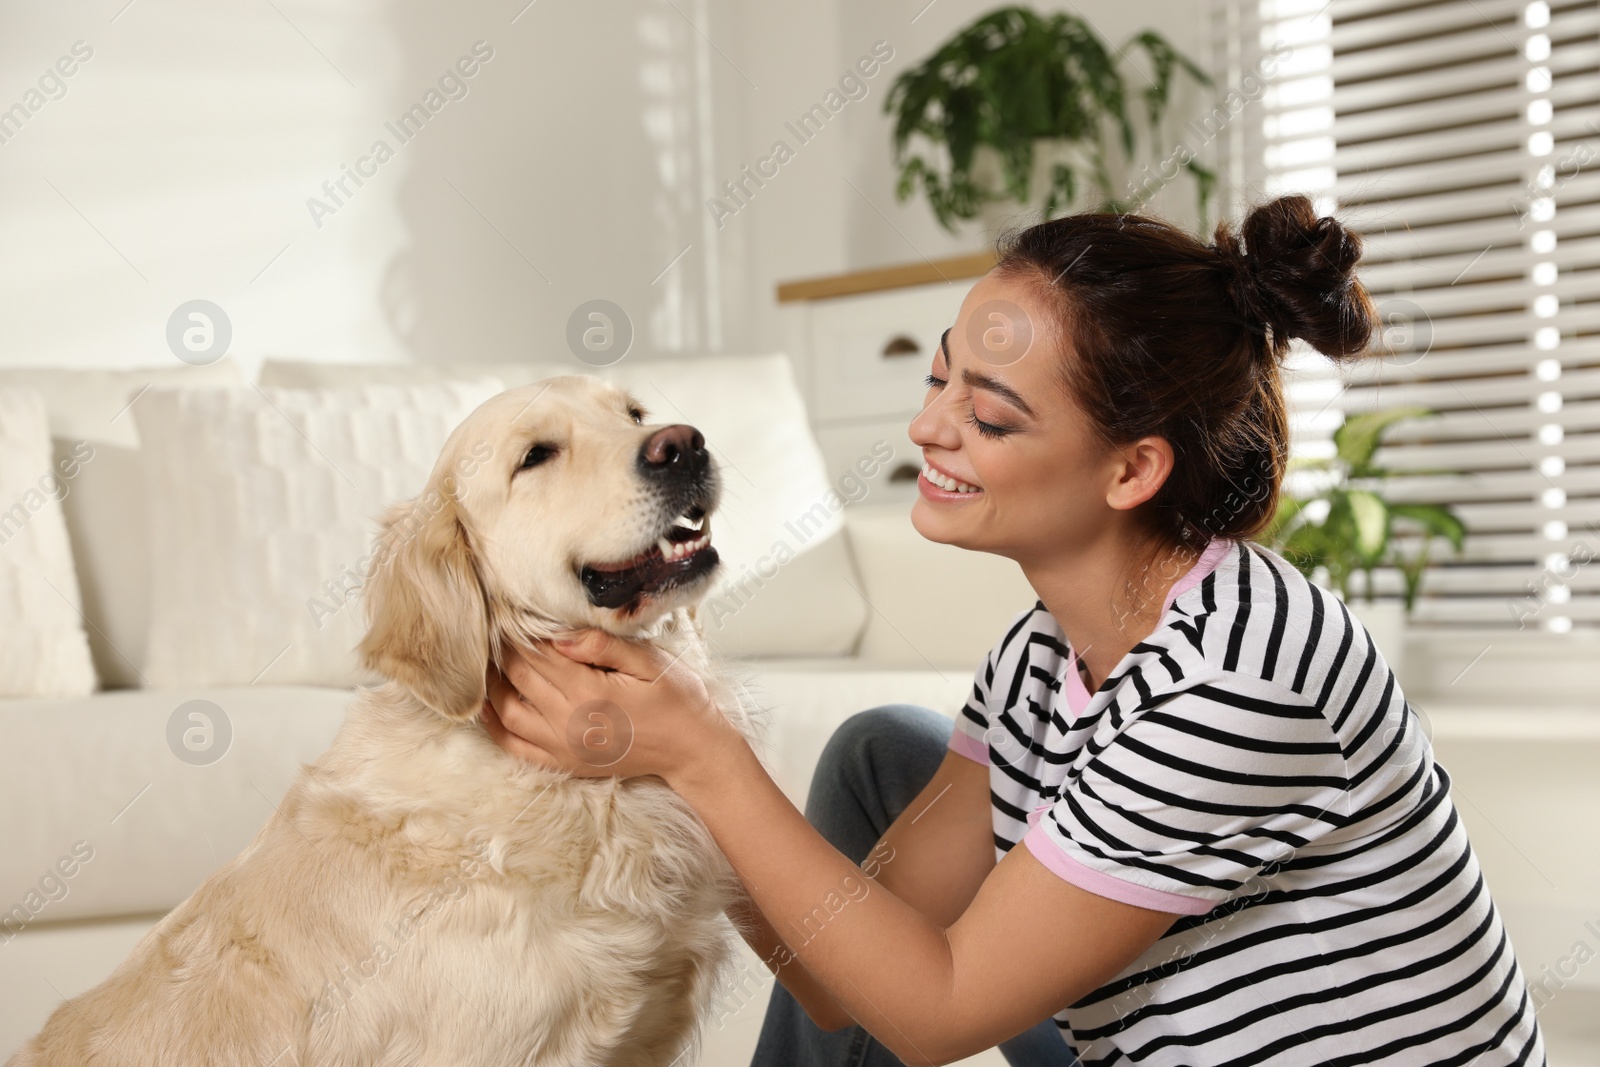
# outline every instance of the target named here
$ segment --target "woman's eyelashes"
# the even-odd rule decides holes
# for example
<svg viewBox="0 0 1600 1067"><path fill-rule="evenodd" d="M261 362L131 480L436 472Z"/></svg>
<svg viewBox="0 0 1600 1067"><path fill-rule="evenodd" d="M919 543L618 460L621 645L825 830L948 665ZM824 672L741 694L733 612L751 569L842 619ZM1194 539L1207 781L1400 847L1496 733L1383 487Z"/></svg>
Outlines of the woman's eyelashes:
<svg viewBox="0 0 1600 1067"><path fill-rule="evenodd" d="M1006 436L1014 432L1014 428L989 423L979 419L974 411L968 414L968 421L977 431L980 435L989 438L998 438Z"/></svg>
<svg viewBox="0 0 1600 1067"><path fill-rule="evenodd" d="M992 439L1003 437L1015 432L1017 428L990 423L982 420L977 417L975 410L969 410L967 420L977 431L982 436ZM930 373L925 378L925 385L929 388L940 388L947 384L946 380Z"/></svg>

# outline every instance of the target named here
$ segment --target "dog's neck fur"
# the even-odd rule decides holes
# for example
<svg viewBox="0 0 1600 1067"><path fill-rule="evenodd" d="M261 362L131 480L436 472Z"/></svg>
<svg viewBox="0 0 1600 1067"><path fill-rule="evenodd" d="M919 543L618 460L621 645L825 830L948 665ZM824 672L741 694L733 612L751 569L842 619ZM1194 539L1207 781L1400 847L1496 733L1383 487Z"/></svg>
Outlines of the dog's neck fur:
<svg viewBox="0 0 1600 1067"><path fill-rule="evenodd" d="M514 604L498 598L491 598L488 604L490 643L490 660L502 670L516 648L550 640L554 637L573 632L575 627L558 621L530 606ZM691 643L703 645L703 639L691 608L679 608L649 620L641 619L633 626L604 626L607 632L619 637L643 641L663 648L675 656L684 652L685 646Z"/></svg>
<svg viewBox="0 0 1600 1067"><path fill-rule="evenodd" d="M360 694L333 746L312 769L312 777L335 787L335 794L364 796L364 820L410 840L424 833L435 847L465 851L471 840L489 837L497 866L505 855L538 855L538 838L552 812L569 811L563 832L598 840L620 814L692 829L699 823L686 804L657 779L578 778L529 764L497 748L480 721L449 719L430 708L399 683L392 681ZM691 608L671 612L652 623L646 639L672 657L676 669L686 669L704 678L720 708L754 747L760 743L751 712L712 664ZM521 644L540 639L521 627L497 625L491 631L499 651L510 657ZM323 793L322 802L345 811L340 796ZM347 824L352 817L346 813L341 820L324 820L330 826Z"/></svg>

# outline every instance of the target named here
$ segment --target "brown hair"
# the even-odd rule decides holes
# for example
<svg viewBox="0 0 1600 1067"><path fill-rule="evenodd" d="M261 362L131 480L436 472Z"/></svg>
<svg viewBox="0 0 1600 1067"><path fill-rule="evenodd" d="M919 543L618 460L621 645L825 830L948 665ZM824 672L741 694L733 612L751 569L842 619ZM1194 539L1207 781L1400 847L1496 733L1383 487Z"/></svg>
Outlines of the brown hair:
<svg viewBox="0 0 1600 1067"><path fill-rule="evenodd" d="M1211 246L1159 218L1131 214L1085 213L1047 221L1001 238L997 273L1035 278L1056 310L1076 355L1062 361L1063 382L1109 446L1123 445L1152 434L1166 439L1175 450L1175 468L1146 508L1158 536L1174 545L1220 537L1247 538L1260 533L1275 513L1288 452L1288 426L1279 365L1295 336L1336 360L1364 355L1378 325L1377 310L1353 271L1361 254L1361 238L1330 216L1318 217L1308 197L1292 194L1254 207L1235 236L1226 221L1218 223Z"/></svg>

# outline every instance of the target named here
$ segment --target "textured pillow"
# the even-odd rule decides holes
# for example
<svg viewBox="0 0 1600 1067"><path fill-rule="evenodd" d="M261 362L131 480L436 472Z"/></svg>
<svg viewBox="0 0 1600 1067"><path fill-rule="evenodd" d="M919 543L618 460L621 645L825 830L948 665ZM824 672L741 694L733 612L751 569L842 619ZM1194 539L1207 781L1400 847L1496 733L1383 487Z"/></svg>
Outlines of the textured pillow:
<svg viewBox="0 0 1600 1067"><path fill-rule="evenodd" d="M849 655L869 614L846 547L841 518L846 500L874 490L869 483L831 486L788 358L778 354L626 360L601 369L570 359L512 364L328 364L268 359L261 370L262 385L321 387L374 383L423 384L483 375L517 385L560 374L591 374L634 391L656 422L688 422L702 430L723 471L723 502L713 523L713 537L725 566L700 615L710 642L722 655L769 658ZM886 480L887 468L873 475Z"/></svg>
<svg viewBox="0 0 1600 1067"><path fill-rule="evenodd" d="M58 462L90 449L91 457L81 463L62 500L93 661L102 688L139 686L149 600L145 537L145 507L133 409L149 387L242 386L246 383L237 363L224 359L205 365L170 364L126 369L39 367L0 368L0 388L15 386L37 391L44 399Z"/></svg>
<svg viewBox="0 0 1600 1067"><path fill-rule="evenodd" d="M591 374L632 390L650 411L652 422L690 422L702 430L723 469L725 494L713 537L732 570L761 561L782 538L800 555L839 531L843 524L811 429L787 356L766 355L625 361L599 369L571 360L521 364L338 364L269 360L262 366L261 385L297 388L351 387L376 384L418 386L490 377L514 386L561 374Z"/></svg>
<svg viewBox="0 0 1600 1067"><path fill-rule="evenodd" d="M981 663L1019 613L1033 605L1038 597L1017 564L1008 558L926 540L911 523L908 504L895 503L856 508L846 517L851 547L866 583L863 590L874 608L857 651L863 663L884 667L949 669L970 673Z"/></svg>
<svg viewBox="0 0 1600 1067"><path fill-rule="evenodd" d="M701 613L709 641L724 655L770 658L849 655L868 616L844 543L843 518L846 502L871 484L831 485L789 360L783 354L624 361L593 373L631 390L658 422L687 422L700 429L722 470L722 501L713 522L713 541L726 564ZM873 478L887 479L887 469L878 469Z"/></svg>
<svg viewBox="0 0 1600 1067"><path fill-rule="evenodd" d="M53 456L44 400L36 391L0 387L0 609L5 621L0 628L0 698L84 696L94 690L95 678L80 613L80 597L59 497L77 472L75 466L58 467Z"/></svg>
<svg viewBox="0 0 1600 1067"><path fill-rule="evenodd" d="M243 386L246 382L237 364L224 358L206 366L178 364L126 369L35 367L0 367L0 388L15 387L35 390L42 396L48 413L51 435L58 438L111 443L127 449L138 446L133 410L144 391L151 387Z"/></svg>
<svg viewBox="0 0 1600 1067"><path fill-rule="evenodd" d="M849 655L867 621L868 607L858 591L865 587L853 568L844 531L819 539L814 547L778 566L776 556L755 567L728 567L721 581L699 608L697 617L712 649L722 656L775 660Z"/></svg>
<svg viewBox="0 0 1600 1067"><path fill-rule="evenodd" d="M151 606L144 676L151 687L264 683L348 686L372 680L359 667L354 650L364 630L358 597L359 574L387 505L419 494L449 432L476 406L501 389L496 381L411 387L391 386L324 390L250 389L151 390L135 407L142 447L150 546Z"/></svg>

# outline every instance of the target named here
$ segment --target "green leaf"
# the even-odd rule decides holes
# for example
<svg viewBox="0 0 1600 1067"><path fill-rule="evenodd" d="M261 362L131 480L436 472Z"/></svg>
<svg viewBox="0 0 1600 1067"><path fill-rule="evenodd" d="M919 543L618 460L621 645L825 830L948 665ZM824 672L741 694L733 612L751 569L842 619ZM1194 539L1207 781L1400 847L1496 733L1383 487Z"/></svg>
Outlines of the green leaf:
<svg viewBox="0 0 1600 1067"><path fill-rule="evenodd" d="M1371 463L1386 430L1396 422L1432 414L1428 409L1414 406L1389 409L1347 417L1333 435L1337 455L1350 469L1352 476L1362 476L1371 469Z"/></svg>
<svg viewBox="0 0 1600 1067"><path fill-rule="evenodd" d="M1209 228L1208 219L1209 203L1217 184L1217 173L1192 159L1184 163L1184 168L1195 176L1197 185L1197 210L1199 222L1199 231L1203 233Z"/></svg>
<svg viewBox="0 0 1600 1067"><path fill-rule="evenodd" d="M1457 553L1462 552L1467 531L1464 523L1448 506L1429 504L1392 504L1389 511L1396 517L1408 519L1420 525L1428 537L1444 537Z"/></svg>
<svg viewBox="0 0 1600 1067"><path fill-rule="evenodd" d="M1370 566L1380 558L1388 543L1390 520L1389 505L1375 493L1365 490L1350 490L1347 494L1349 513L1355 525L1354 548L1362 560Z"/></svg>

